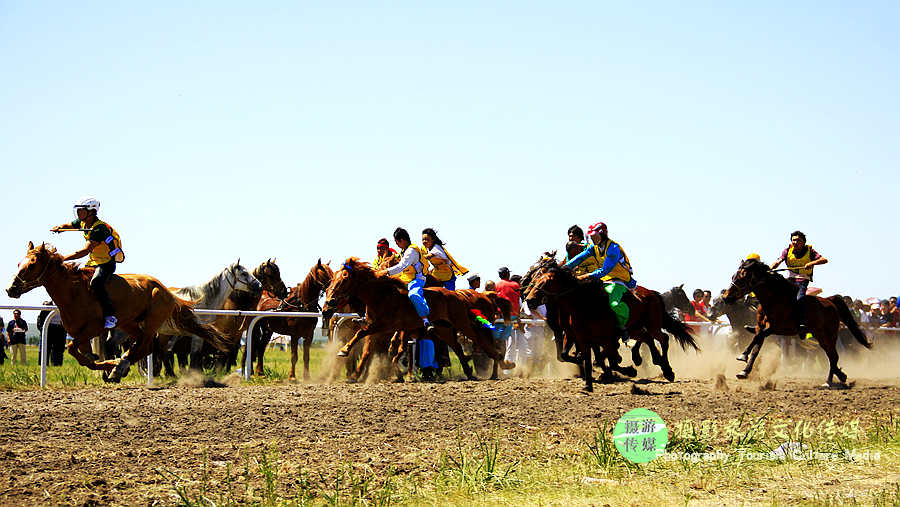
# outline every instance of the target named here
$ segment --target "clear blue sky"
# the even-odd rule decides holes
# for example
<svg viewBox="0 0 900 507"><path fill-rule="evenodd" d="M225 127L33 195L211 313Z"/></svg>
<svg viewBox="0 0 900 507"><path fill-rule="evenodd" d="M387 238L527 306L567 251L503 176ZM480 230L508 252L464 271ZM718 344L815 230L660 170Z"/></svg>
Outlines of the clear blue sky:
<svg viewBox="0 0 900 507"><path fill-rule="evenodd" d="M71 201L88 193L102 200L101 216L121 231L127 256L119 272L151 273L173 287L203 282L238 257L249 267L276 256L287 284L299 282L319 256L336 264L350 255L372 258L376 241L401 224L414 233L434 226L458 260L491 279L502 264L520 273L544 250L563 247L567 226L604 220L631 257L639 283L662 291L685 281L687 288L724 289L742 257L754 251L770 262L787 245L789 232L800 228L830 263L817 269L815 286L860 298L900 293L893 259L898 249L896 206L900 129L900 4L893 2L566 2L262 2L0 2L0 116L0 159L7 215L0 229L0 279L8 285L29 241L51 241L67 254L84 244L78 235L52 236L48 227L72 219ZM19 301L34 304L47 297L40 288Z"/></svg>

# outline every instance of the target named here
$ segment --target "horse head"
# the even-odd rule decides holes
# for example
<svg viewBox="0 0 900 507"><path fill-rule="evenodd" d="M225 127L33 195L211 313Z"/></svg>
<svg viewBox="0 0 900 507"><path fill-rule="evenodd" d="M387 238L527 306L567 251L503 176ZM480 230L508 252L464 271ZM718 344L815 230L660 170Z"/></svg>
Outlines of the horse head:
<svg viewBox="0 0 900 507"><path fill-rule="evenodd" d="M262 285L245 267L240 264L240 258L226 269L224 274L227 282L233 290L245 291L254 294L260 294L262 290Z"/></svg>
<svg viewBox="0 0 900 507"><path fill-rule="evenodd" d="M558 251L555 250L546 252L541 255L536 263L529 267L526 273L522 278L520 284L523 294L527 292L534 280L545 272L550 268L558 265L555 258Z"/></svg>
<svg viewBox="0 0 900 507"><path fill-rule="evenodd" d="M355 257L351 257L346 260L338 271L333 273L333 277L330 283L326 289L326 295L325 310L337 310L342 306L355 294L360 278L367 275L375 275L367 263L361 261Z"/></svg>
<svg viewBox="0 0 900 507"><path fill-rule="evenodd" d="M19 262L17 273L6 291L9 297L16 298L39 286L43 285L45 276L50 267L55 265L62 266L62 259L53 246L45 243L36 248L30 241L27 246L27 252L25 258Z"/></svg>
<svg viewBox="0 0 900 507"><path fill-rule="evenodd" d="M682 312L694 316L696 311L690 300L683 289L683 284L672 288L669 292L670 297L669 302L672 308L676 308Z"/></svg>
<svg viewBox="0 0 900 507"><path fill-rule="evenodd" d="M525 297L525 301L533 308L545 303L549 299L553 299L569 293L577 287L578 283L578 279L571 270L554 265L546 268L532 283L528 292Z"/></svg>
<svg viewBox="0 0 900 507"><path fill-rule="evenodd" d="M288 290L281 277L280 269L273 259L269 259L255 268L252 274L262 285L263 289L273 294L280 299L284 299L288 294Z"/></svg>
<svg viewBox="0 0 900 507"><path fill-rule="evenodd" d="M758 285L771 270L766 264L753 258L742 261L737 271L733 276L730 285L722 296L722 300L728 304L736 302L738 298L742 297L750 293L756 285Z"/></svg>

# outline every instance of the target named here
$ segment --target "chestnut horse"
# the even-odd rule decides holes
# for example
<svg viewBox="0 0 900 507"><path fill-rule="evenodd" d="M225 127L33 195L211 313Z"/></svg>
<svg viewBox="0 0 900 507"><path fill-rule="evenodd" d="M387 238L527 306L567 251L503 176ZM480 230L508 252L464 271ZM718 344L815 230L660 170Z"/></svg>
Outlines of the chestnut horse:
<svg viewBox="0 0 900 507"><path fill-rule="evenodd" d="M303 341L304 380L310 378L309 367L310 349L318 317L288 317L286 318L262 318L253 334L253 355L256 360L256 375L264 375L263 361L264 353L273 333L277 333L290 336L291 344L291 366L288 379L295 380L295 369L298 358L298 342L301 337ZM320 310L318 300L332 280L333 272L328 264L323 264L320 259L312 267L303 282L290 290L286 298L282 299L264 290L257 309L263 311L316 312Z"/></svg>
<svg viewBox="0 0 900 507"><path fill-rule="evenodd" d="M10 298L17 298L36 287L43 286L59 309L63 325L74 339L67 348L80 364L94 370L104 370L104 380L117 382L126 376L131 365L148 356L152 351L157 333L197 335L222 352L228 349L227 338L212 326L202 323L192 311L190 302L177 298L158 280L148 275L134 274L113 275L107 283L107 289L115 308L119 328L130 336L134 343L120 359L99 362L90 360L82 351L88 348L91 339L102 334L104 330L100 304L90 291L89 284L94 269L81 268L71 263L65 263L52 245L43 244L36 248L29 241L27 255L19 264L19 271L6 291Z"/></svg>
<svg viewBox="0 0 900 507"><path fill-rule="evenodd" d="M847 375L837 366L838 356L836 345L840 323L843 322L857 341L867 348L872 348L840 294L826 298L807 296L797 302L797 288L785 278L771 270L769 266L755 259L743 261L722 298L727 303L733 303L750 292L754 292L758 300L756 332L750 345L737 359L741 361L747 361L747 367L736 376L741 379L748 377L766 336L772 335L795 336L800 333L794 310L797 304L804 304L807 318L806 325L828 357L829 363L828 384L833 385L833 377L837 376L842 384L846 382Z"/></svg>
<svg viewBox="0 0 900 507"><path fill-rule="evenodd" d="M358 297L366 305L366 323L340 351L338 356L346 356L358 340L375 333L388 333L396 331L410 332L417 337L423 336L424 325L408 298L406 285L394 278L386 275L377 275L368 264L355 258L349 258L335 275L326 292L326 309L340 307L351 298ZM490 330L482 327L470 312L471 308L462 296L443 288L428 288L423 291L430 310L429 319L436 325L454 328L470 338L493 359L500 362L504 369L513 369L515 365L504 361L501 353L494 345ZM476 379L455 333L436 333L438 338L447 343L459 359L467 378ZM402 357L405 351L405 338L399 342L397 357Z"/></svg>

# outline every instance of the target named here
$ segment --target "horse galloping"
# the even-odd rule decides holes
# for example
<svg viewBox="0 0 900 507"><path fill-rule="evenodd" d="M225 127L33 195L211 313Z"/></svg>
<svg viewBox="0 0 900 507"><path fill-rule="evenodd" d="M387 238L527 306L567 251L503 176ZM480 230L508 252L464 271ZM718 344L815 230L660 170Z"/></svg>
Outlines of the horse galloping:
<svg viewBox="0 0 900 507"><path fill-rule="evenodd" d="M867 348L871 346L840 294L829 297L806 296L797 302L797 288L785 278L773 271L764 263L755 259L747 259L741 263L737 272L733 275L731 283L722 298L727 303L732 303L751 292L755 293L759 301L757 312L756 333L746 350L737 359L748 363L745 369L737 374L738 379L748 378L765 338L770 335L797 336L800 332L794 308L798 303L806 306L806 325L828 357L829 362L828 385L834 385L832 377L837 376L841 384L846 383L847 375L837 366L838 356L836 347L839 325L843 323L858 342Z"/></svg>
<svg viewBox="0 0 900 507"><path fill-rule="evenodd" d="M228 349L227 339L215 327L202 323L192 310L192 304L173 295L164 284L152 276L139 274L113 275L107 283L108 292L115 307L119 327L131 337L134 343L118 360L93 361L81 352L93 338L104 331L101 306L89 289L89 281L93 273L93 268L81 268L71 263L65 263L54 247L45 243L36 248L29 241L27 254L19 264L19 269L7 290L8 297L15 298L42 285L59 308L63 326L74 339L67 347L71 355L82 365L90 369L104 371L104 381L118 382L128 374L130 366L150 354L158 331L173 334L187 334L200 336L221 352Z"/></svg>

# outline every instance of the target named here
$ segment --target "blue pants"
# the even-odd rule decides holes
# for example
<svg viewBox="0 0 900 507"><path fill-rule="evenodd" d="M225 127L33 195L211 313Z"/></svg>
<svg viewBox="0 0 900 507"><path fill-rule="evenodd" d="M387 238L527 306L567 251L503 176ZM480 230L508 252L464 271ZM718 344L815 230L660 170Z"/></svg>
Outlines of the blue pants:
<svg viewBox="0 0 900 507"><path fill-rule="evenodd" d="M417 343L417 360L419 368L439 368L439 366L435 359L435 349L434 342L430 339L420 339Z"/></svg>
<svg viewBox="0 0 900 507"><path fill-rule="evenodd" d="M455 284L456 278L454 277L447 281L441 282L443 287L444 288L450 290L455 290Z"/></svg>
<svg viewBox="0 0 900 507"><path fill-rule="evenodd" d="M425 280L424 276L418 276L408 283L408 296L415 308L418 315L423 318L427 317L430 312L428 305L424 297L424 292Z"/></svg>

